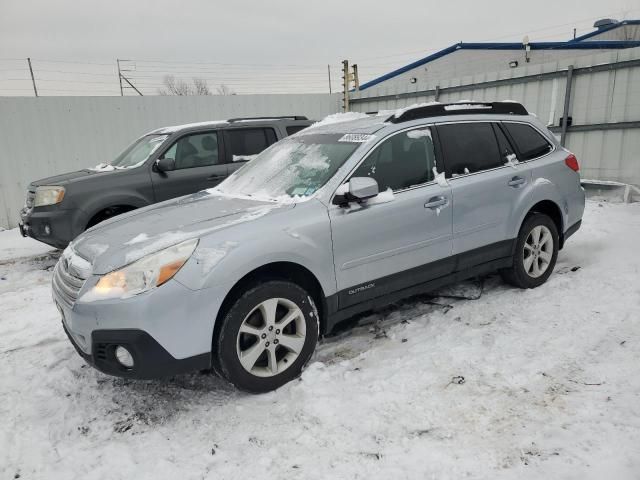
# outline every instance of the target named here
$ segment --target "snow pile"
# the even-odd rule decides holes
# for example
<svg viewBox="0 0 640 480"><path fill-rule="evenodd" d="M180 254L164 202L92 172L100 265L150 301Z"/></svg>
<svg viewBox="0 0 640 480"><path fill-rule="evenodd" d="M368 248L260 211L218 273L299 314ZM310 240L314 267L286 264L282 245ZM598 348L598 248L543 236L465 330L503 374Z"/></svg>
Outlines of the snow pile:
<svg viewBox="0 0 640 480"><path fill-rule="evenodd" d="M56 258L49 254L0 265L0 474L0 478L48 479L90 478L271 479L433 479L636 479L640 470L640 376L636 373L640 351L640 333L637 240L640 236L640 206L588 202L582 230L568 240L548 283L534 290L520 290L504 285L497 276L441 291L439 297L422 296L350 321L356 327L342 330L323 340L302 377L273 393L255 396L237 392L216 377L198 373L155 382L111 378L86 365L67 340L50 293L51 267ZM15 247L16 230L0 233L0 258ZM180 328L188 328L187 318L180 320Z"/></svg>
<svg viewBox="0 0 640 480"><path fill-rule="evenodd" d="M358 112L346 112L342 113L337 113L329 115L323 119L313 124L307 128L312 128L316 127L329 125L337 123L345 122L370 117L366 113Z"/></svg>
<svg viewBox="0 0 640 480"><path fill-rule="evenodd" d="M47 245L30 238L26 238L22 237L17 229L12 229L8 230L0 230L0 263L9 262L23 257L30 256L41 255L52 251L53 247Z"/></svg>
<svg viewBox="0 0 640 480"><path fill-rule="evenodd" d="M393 201L395 197L392 189L388 188L380 193L379 192L377 196L367 200L367 205L372 205L386 203Z"/></svg>

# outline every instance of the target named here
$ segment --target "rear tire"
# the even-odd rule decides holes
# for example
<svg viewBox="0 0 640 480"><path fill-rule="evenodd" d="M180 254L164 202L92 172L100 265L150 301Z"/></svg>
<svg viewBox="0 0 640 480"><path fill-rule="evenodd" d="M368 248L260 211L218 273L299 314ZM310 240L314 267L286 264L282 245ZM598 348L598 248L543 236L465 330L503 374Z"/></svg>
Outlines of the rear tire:
<svg viewBox="0 0 640 480"><path fill-rule="evenodd" d="M262 393L276 389L297 377L313 354L319 336L319 319L316 307L309 294L295 283L279 280L271 280L249 289L236 300L221 320L221 325L212 346L216 370L227 380L240 389L253 393Z"/></svg>
<svg viewBox="0 0 640 480"><path fill-rule="evenodd" d="M556 225L552 219L545 214L535 213L526 218L520 230L516 244L512 267L500 271L501 275L506 282L520 288L534 288L544 284L554 270L559 248L559 237Z"/></svg>

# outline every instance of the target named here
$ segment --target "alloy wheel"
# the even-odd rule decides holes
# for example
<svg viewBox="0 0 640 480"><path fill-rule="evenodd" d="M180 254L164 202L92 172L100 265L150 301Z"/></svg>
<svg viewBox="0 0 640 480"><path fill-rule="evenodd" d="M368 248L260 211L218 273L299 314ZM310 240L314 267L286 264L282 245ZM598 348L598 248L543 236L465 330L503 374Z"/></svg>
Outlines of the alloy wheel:
<svg viewBox="0 0 640 480"><path fill-rule="evenodd" d="M270 298L257 305L244 319L239 330L236 343L238 359L245 370L253 375L261 377L271 377L281 373L294 363L301 353L305 343L306 333L306 324L303 312L294 302L283 298Z"/></svg>
<svg viewBox="0 0 640 480"><path fill-rule="evenodd" d="M525 272L532 278L537 278L543 275L549 267L553 256L554 243L551 231L545 225L537 225L530 232L524 244L524 249L523 260Z"/></svg>

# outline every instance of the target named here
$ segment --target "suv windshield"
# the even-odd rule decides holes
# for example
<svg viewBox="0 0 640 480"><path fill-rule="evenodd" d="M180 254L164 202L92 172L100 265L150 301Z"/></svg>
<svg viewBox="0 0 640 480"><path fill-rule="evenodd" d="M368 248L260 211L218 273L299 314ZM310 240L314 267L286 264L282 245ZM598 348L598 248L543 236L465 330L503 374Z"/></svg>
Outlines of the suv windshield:
<svg viewBox="0 0 640 480"><path fill-rule="evenodd" d="M150 156L163 142L169 135L146 135L135 142L122 152L116 159L111 162L111 166L118 168L130 168L139 166L147 160Z"/></svg>
<svg viewBox="0 0 640 480"><path fill-rule="evenodd" d="M253 160L237 171L217 187L218 191L229 194L274 199L285 197L307 197L312 195L328 181L360 144L341 140L345 134L308 134L288 138L277 143L260 154Z"/></svg>

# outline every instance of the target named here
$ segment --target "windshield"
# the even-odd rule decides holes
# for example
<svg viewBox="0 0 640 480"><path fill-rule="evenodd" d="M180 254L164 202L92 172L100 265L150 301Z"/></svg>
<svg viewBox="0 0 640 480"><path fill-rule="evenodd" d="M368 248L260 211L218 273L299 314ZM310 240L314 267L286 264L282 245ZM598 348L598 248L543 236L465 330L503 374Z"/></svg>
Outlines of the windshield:
<svg viewBox="0 0 640 480"><path fill-rule="evenodd" d="M138 166L145 162L157 149L169 135L146 135L135 142L131 145L114 160L111 162L111 166L118 168L129 168Z"/></svg>
<svg viewBox="0 0 640 480"><path fill-rule="evenodd" d="M218 191L229 194L274 199L285 197L309 197L325 184L359 145L359 143L342 141L344 134L308 134L288 138L277 143L261 153L253 160L237 171L217 187Z"/></svg>

